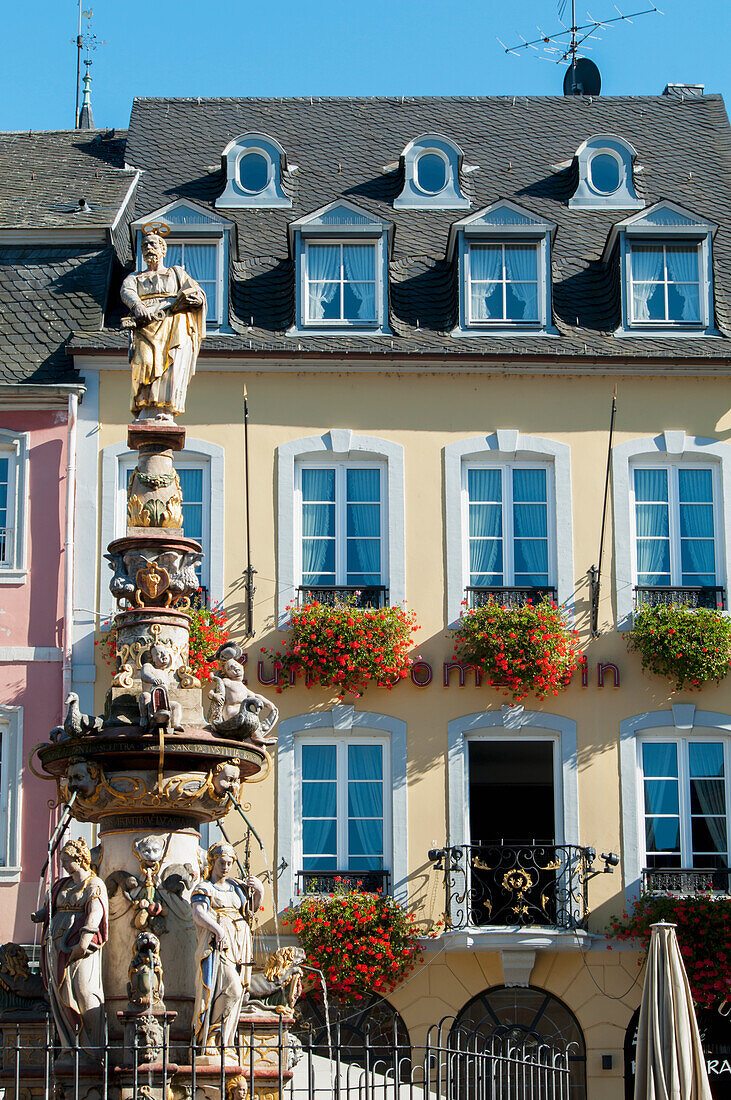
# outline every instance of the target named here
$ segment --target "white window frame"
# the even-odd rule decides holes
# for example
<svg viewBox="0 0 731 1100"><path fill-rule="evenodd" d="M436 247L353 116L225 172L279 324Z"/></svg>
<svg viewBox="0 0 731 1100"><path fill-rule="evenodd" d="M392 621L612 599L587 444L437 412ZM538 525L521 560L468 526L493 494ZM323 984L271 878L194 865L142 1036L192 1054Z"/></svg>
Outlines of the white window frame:
<svg viewBox="0 0 731 1100"><path fill-rule="evenodd" d="M502 476L503 584L495 587L512 587L516 585L514 577L514 560L513 501L512 470L517 469L544 469L546 473L546 504L548 563L548 576L547 587L556 587L556 562L555 539L556 527L554 470L552 464L545 461L486 462L472 459L462 462L462 521L465 534L463 549L463 575L465 588L470 585L469 534L469 506L468 471L475 469L500 469Z"/></svg>
<svg viewBox="0 0 731 1100"><path fill-rule="evenodd" d="M289 625L288 607L296 597L301 581L301 493L297 494L297 468L299 464L348 465L378 465L383 467L382 518L382 554L385 546L386 559L381 582L388 588L390 605L401 603L405 598L405 546L404 451L401 445L379 437L358 435L347 429L331 429L322 435L296 439L277 447L277 624L279 629L287 629Z"/></svg>
<svg viewBox="0 0 731 1100"><path fill-rule="evenodd" d="M707 240L680 240L633 237L626 240L625 268L626 279L628 323L632 328L649 330L674 328L695 330L707 328L709 323L708 308L708 288L704 273L706 266L705 247ZM673 284L668 282L667 261L667 249L675 245L681 245L685 247L695 247L697 257L699 304L699 319L687 321L668 318L668 287ZM663 263L663 278L656 283L664 288L665 318L644 320L634 317L634 285L632 255L632 250L635 245L641 247L651 247L655 249L662 249Z"/></svg>
<svg viewBox="0 0 731 1100"><path fill-rule="evenodd" d="M419 192L425 196L432 198L442 194L449 184L451 179L452 169L451 161L444 151L434 146L421 148L414 159L414 171L413 175L414 185ZM427 190L421 183L419 177L419 163L426 155L432 155L442 160L445 167L445 181L441 188L436 191Z"/></svg>
<svg viewBox="0 0 731 1100"><path fill-rule="evenodd" d="M655 730L642 734L636 738L637 764L640 775L639 788L641 829L641 860L643 867L647 866L645 819L646 811L644 796L644 772L642 760L642 745L650 743L673 743L677 746L680 832L680 867L687 869L693 867L691 827L689 760L688 745L692 743L706 743L721 744L723 753L726 803L727 849L723 855L729 862L731 851L731 738L709 733L681 733L675 729L671 732Z"/></svg>
<svg viewBox="0 0 731 1100"><path fill-rule="evenodd" d="M731 714L697 710L694 704L673 704L669 710L639 713L620 722L620 776L622 819L622 856L621 867L624 878L626 900L628 904L639 896L641 888L641 874L644 867L645 841L643 775L639 760L637 742L641 739L674 740L681 736L701 741L725 741L731 737Z"/></svg>
<svg viewBox="0 0 731 1100"><path fill-rule="evenodd" d="M301 769L297 763L297 740L311 736L318 743L328 740L329 735L353 740L361 736L366 743L381 740L387 747L384 753L384 777L387 757L391 786L387 789L384 780L384 810L390 800L390 852L391 894L402 904L408 904L409 867L408 862L407 728L405 722L391 716L373 712L358 711L351 705L335 705L330 710L297 715L283 720L278 724L277 765L278 787L281 796L277 800L277 865L286 864L277 882L277 908L280 912L289 905L297 905L301 899L296 893L296 873L301 867L301 839L297 850L296 830L301 828L301 810L296 809L297 790L301 780ZM387 840L384 825L384 849Z"/></svg>
<svg viewBox="0 0 731 1100"><path fill-rule="evenodd" d="M552 469L553 499L549 503L549 544L553 545L552 586L557 588L557 602L572 612L575 586L574 571L571 475L571 454L569 445L543 437L523 435L516 429L499 429L491 435L455 441L444 448L447 613L450 626L458 626L469 573L468 545L469 531L464 503L465 467L497 464L535 466L546 465Z"/></svg>
<svg viewBox="0 0 731 1100"><path fill-rule="evenodd" d="M7 706L0 703L0 882L18 882L20 878L21 862L22 781L23 757L23 706Z"/></svg>
<svg viewBox="0 0 731 1100"><path fill-rule="evenodd" d="M523 741L528 742L548 740L554 744L554 789L556 844L580 845L578 782L577 723L571 719L546 712L526 711L522 705L504 705L499 710L473 713L454 719L448 723L448 847L470 844L469 790L469 743L473 740ZM454 898L452 919L459 928L468 924L465 899L461 901ZM482 929L472 929L476 934Z"/></svg>
<svg viewBox="0 0 731 1100"><path fill-rule="evenodd" d="M623 187L625 180L625 162L616 150L606 146L593 148L587 162L587 183L590 189L599 197L608 198L618 193ZM614 160L618 167L618 185L610 191L603 191L595 184L592 165L595 159L600 156L607 156Z"/></svg>
<svg viewBox="0 0 731 1100"><path fill-rule="evenodd" d="M333 731L324 735L311 732L295 734L296 778L294 804L293 852L296 871L302 871L304 858L303 852L302 747L309 744L337 746L336 765L337 807L337 872L356 875L362 872L348 871L348 800L347 749L349 745L380 746L382 750L383 776L383 870L391 873L392 861L392 813L390 797L392 790L391 767L388 738L363 731L337 734ZM328 876L334 872L324 871Z"/></svg>
<svg viewBox="0 0 731 1100"><path fill-rule="evenodd" d="M23 582L27 576L28 466L30 443L30 433L20 433L0 428L0 457L8 459L8 500L7 515L9 522L7 526L12 534L6 540L5 559L0 561L0 584L17 584Z"/></svg>
<svg viewBox="0 0 731 1100"><path fill-rule="evenodd" d="M334 239L306 240L304 244L303 259L302 324L307 328L354 328L372 330L378 328L382 323L383 274L381 261L382 251L380 241L355 239L342 236ZM309 313L309 262L310 249L325 246L340 246L340 274L339 279L340 313L344 310L344 288L346 284L344 277L343 254L342 250L344 246L372 248L374 258L374 296L375 314L374 318L352 319L343 317L335 318L310 318Z"/></svg>
<svg viewBox="0 0 731 1100"><path fill-rule="evenodd" d="M379 568L380 578L379 584L388 588L388 525L387 502L387 466L385 462L349 461L330 461L324 456L318 461L312 459L297 461L295 468L295 513L296 569L299 578L299 584L303 584L302 551L303 537L302 518L303 514L302 471L306 469L321 469L326 468L335 470L335 564L336 578L333 583L337 586L347 586L347 528L346 472L350 469L377 469L380 476L380 547L381 551Z"/></svg>
<svg viewBox="0 0 731 1100"><path fill-rule="evenodd" d="M509 329L532 331L539 331L546 327L546 290L542 272L545 267L546 236L539 240L497 239L474 239L467 242L464 268L465 274L464 292L465 296L465 307L468 327L478 329ZM505 258L505 245L535 248L536 259L537 318L526 320L505 317L507 288L509 282L506 277ZM472 290L471 260L473 248L501 248L501 277L497 282L502 286L503 308L503 316L495 319L479 319L472 316Z"/></svg>
<svg viewBox="0 0 731 1100"><path fill-rule="evenodd" d="M682 429L667 429L654 436L634 439L615 445L612 451L612 482L617 618L617 630L632 629L634 612L634 589L637 584L633 468L638 464L656 467L669 464L710 466L717 471L714 483L714 520L717 567L717 585L725 588L728 601L731 572L731 541L726 532L731 513L731 446L714 439L690 436Z"/></svg>
<svg viewBox="0 0 731 1100"><path fill-rule="evenodd" d="M678 470L689 469L709 470L712 477L712 498L714 529L714 570L717 584L723 583L717 579L723 575L723 562L721 550L720 507L720 469L718 463L691 462L668 458L665 462L649 459L636 459L630 465L630 512L632 563L633 573L636 585L638 581L635 479L634 472L638 469L666 470L668 474L668 506L671 580L668 584L672 587L692 587L693 582L684 583L682 579L678 475Z"/></svg>
<svg viewBox="0 0 731 1100"><path fill-rule="evenodd" d="M208 476L203 479L205 492L207 482L209 506L203 515L203 529L208 531L208 548L203 562L206 572L210 604L220 604L224 597L224 582L225 464L224 449L219 445L188 437L185 449L174 456L174 465L204 466L208 468ZM101 544L106 547L112 540L123 537L126 532L126 511L127 471L133 468L136 462L136 453L130 451L125 443L110 444L102 450L102 487ZM114 614L114 602L108 587L108 578L102 568L100 592L100 612L103 620Z"/></svg>
<svg viewBox="0 0 731 1100"><path fill-rule="evenodd" d="M269 152L264 147L253 144L248 146L241 148L236 157L235 166L236 180L238 181L238 185L245 194L253 198L266 192L270 186L275 174L275 169L273 160ZM241 177L241 166L243 159L253 154L258 155L267 162L267 178L265 183L262 187L255 191L250 189L245 186Z"/></svg>

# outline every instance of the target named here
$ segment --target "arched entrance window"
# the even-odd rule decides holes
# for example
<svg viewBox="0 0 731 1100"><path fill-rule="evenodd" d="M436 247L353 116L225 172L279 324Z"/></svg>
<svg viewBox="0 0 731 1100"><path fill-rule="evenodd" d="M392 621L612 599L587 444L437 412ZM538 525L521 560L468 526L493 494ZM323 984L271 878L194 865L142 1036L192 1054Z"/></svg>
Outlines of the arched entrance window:
<svg viewBox="0 0 731 1100"><path fill-rule="evenodd" d="M491 1035L495 1033L509 1035L524 1042L531 1037L551 1045L558 1042L571 1044L569 1059L571 1069L570 1086L570 1100L586 1100L586 1048L582 1030L575 1016L562 1001L546 991L536 987L516 987L496 986L477 995L465 1005L456 1017L454 1027Z"/></svg>
<svg viewBox="0 0 731 1100"><path fill-rule="evenodd" d="M338 1045L341 1064L365 1066L367 1047L370 1066L379 1063L391 1069L398 1063L403 1071L405 1063L410 1063L411 1050L409 1034L403 1019L388 1001L375 995L370 995L355 1003L342 1003L331 993L329 1007L332 1042ZM322 998L309 992L297 1004L298 1024L295 1032L305 1048L312 1044L313 1054L328 1057L328 1042L325 1009Z"/></svg>

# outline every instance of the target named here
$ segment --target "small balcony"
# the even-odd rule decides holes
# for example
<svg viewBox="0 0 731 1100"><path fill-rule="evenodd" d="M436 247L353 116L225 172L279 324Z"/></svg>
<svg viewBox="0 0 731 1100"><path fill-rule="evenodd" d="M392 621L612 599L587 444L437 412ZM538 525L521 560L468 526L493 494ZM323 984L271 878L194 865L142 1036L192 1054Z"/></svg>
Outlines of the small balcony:
<svg viewBox="0 0 731 1100"><path fill-rule="evenodd" d="M381 608L388 605L388 588L384 586L322 585L324 586L299 586L298 591L298 605L314 601L327 606L334 607L348 603L357 608Z"/></svg>
<svg viewBox="0 0 731 1100"><path fill-rule="evenodd" d="M516 608L524 606L528 603L537 604L545 597L556 602L557 596L557 591L555 587L546 586L500 587L469 586L465 589L468 609L479 608L485 606L492 602L501 606Z"/></svg>
<svg viewBox="0 0 731 1100"><path fill-rule="evenodd" d="M642 893L675 894L685 896L712 893L727 895L731 894L731 870L727 868L679 868L667 869L645 868L642 872Z"/></svg>
<svg viewBox="0 0 731 1100"><path fill-rule="evenodd" d="M344 871L332 870L334 871L297 871L297 896L316 895L332 895L338 892L349 891L367 893L377 893L386 894L390 892L390 872L386 870Z"/></svg>
<svg viewBox="0 0 731 1100"><path fill-rule="evenodd" d="M542 926L558 930L583 929L589 912L587 883L596 872L591 868L596 855L594 850L573 845L541 844L507 844L501 843L473 843L429 852L429 857L444 874L446 912L450 914L452 929L462 929L495 926Z"/></svg>
<svg viewBox="0 0 731 1100"><path fill-rule="evenodd" d="M703 608L719 610L726 610L726 602L725 589L721 586L635 586L635 601L636 607L683 606L690 608Z"/></svg>

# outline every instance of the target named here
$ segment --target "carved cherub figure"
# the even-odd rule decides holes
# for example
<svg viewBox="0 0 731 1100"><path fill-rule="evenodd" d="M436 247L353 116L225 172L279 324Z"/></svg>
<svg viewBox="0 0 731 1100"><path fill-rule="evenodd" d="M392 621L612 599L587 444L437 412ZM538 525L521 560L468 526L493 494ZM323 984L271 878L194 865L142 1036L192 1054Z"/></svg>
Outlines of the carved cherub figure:
<svg viewBox="0 0 731 1100"><path fill-rule="evenodd" d="M227 642L216 651L213 658L218 662L219 674L211 676L215 688L208 694L212 702L207 721L216 732L234 734L242 740L248 740L260 748L276 743L276 739L263 736L273 728L279 717L278 709L263 696L251 691L244 682L243 651L236 643ZM268 715L262 720L259 713L265 709Z"/></svg>
<svg viewBox="0 0 731 1100"><path fill-rule="evenodd" d="M182 712L179 702L170 699L169 690L172 679L172 670L173 658L170 650L160 644L154 644L149 650L149 660L142 664L141 673L142 691L139 698L140 724L142 729L147 730L151 727L171 727L176 730L182 730Z"/></svg>
<svg viewBox="0 0 731 1100"><path fill-rule="evenodd" d="M242 1073L230 1079L226 1087L226 1100L247 1100L248 1094L248 1087L246 1079Z"/></svg>

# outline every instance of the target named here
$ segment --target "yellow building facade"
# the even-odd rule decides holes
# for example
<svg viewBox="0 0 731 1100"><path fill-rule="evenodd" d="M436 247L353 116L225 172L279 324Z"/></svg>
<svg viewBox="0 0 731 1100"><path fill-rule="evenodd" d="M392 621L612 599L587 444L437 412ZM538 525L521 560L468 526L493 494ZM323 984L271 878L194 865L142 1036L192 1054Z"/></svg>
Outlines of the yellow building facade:
<svg viewBox="0 0 731 1100"><path fill-rule="evenodd" d="M728 378L712 371L685 373L670 361L647 370L592 367L555 373L538 362L519 372L508 363L488 368L478 361L416 369L410 363L329 362L217 361L203 353L191 389L181 467L202 470L201 535L209 555L205 582L213 602L223 601L234 637L244 642L247 507L255 578L254 637L246 643L248 686L276 699L281 713L273 773L250 789L251 816L277 871L276 908L280 913L299 898L303 857L301 746L313 743L382 745L384 766L384 865L396 896L416 912L426 931L446 915L447 926L425 944L425 960L389 998L416 1044L440 1017L487 1011L484 1001L523 1020L543 1015L544 1034L578 1037L584 1045L574 1065L574 1095L606 1100L623 1096L626 1036L642 992L637 952L609 946L605 928L636 894L646 861L640 743L720 742L728 753L731 724L730 682L677 694L666 680L642 672L639 655L628 652L623 629L630 626L637 571L630 543L636 538L628 476L636 462L660 469L708 467L716 479L716 541L723 559L731 427ZM274 696L272 660L264 653L285 637L286 608L302 581L299 466L372 466L382 471L385 578L391 604L401 599L418 614L418 675L389 690L370 687L362 698L340 701L324 689L297 684ZM587 666L563 693L540 702L529 695L519 704L453 667L452 629L466 585L463 468L539 468L547 470L550 579L579 633ZM464 901L465 875L456 872L449 890L429 851L489 841L526 840L529 829L541 829L538 838L620 855L614 874L599 873L587 883L588 917L563 930L556 913L521 928ZM88 515L99 517L92 544L120 532L124 521L128 376L122 356L76 356L89 385L88 424L98 415L98 431L86 433ZM598 563L607 457L611 466L597 636L590 635L589 570ZM109 608L104 560L81 580L102 617ZM102 710L110 675L102 664L95 686L95 714ZM248 402L249 499L245 482L244 391ZM617 410L611 452L608 423L616 384ZM474 835L481 823L491 836Z"/></svg>

